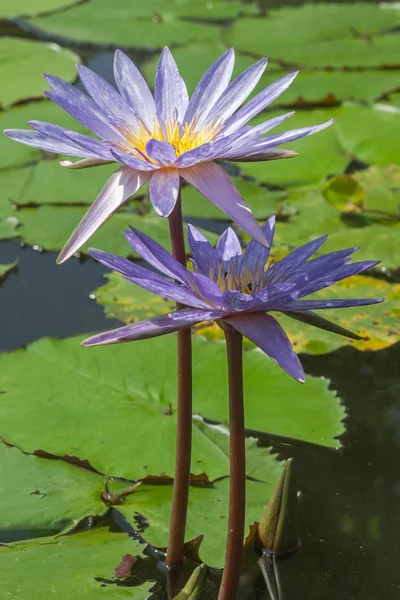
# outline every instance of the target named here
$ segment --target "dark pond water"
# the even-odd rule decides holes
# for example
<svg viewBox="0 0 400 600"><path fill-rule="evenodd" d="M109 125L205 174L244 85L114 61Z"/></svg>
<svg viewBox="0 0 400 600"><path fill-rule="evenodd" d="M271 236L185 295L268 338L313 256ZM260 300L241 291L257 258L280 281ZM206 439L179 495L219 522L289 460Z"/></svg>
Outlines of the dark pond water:
<svg viewBox="0 0 400 600"><path fill-rule="evenodd" d="M398 345L385 350L373 353L362 353L350 348L319 357L301 356L307 374L328 376L345 404L348 414L342 450L334 451L305 444L286 444L264 437L262 444L272 443L282 457L295 457L295 472L298 486L302 491L300 510L302 549L296 556L279 565L285 600L388 600L400 598L400 472L399 457L400 435L400 376L399 369L400 349ZM10 274L1 285L0 304L0 351L13 350L44 336L64 337L109 328L114 324L104 317L102 308L89 296L103 281L104 268L90 259L80 260L73 258L61 267L55 265L56 253L40 252L15 242L1 242L0 247L0 264L19 259L18 269ZM86 64L112 81L112 54L89 52L86 57ZM267 597L261 577L254 571L243 588L242 597L251 600ZM263 2L267 7L278 7L283 4L277 0ZM285 4L302 4L294 0Z"/></svg>

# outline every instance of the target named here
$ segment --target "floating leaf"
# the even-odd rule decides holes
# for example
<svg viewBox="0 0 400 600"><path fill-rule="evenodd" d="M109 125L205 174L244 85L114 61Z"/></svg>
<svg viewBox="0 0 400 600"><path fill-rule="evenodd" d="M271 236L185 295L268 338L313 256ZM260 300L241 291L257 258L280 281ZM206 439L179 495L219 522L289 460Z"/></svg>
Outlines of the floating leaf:
<svg viewBox="0 0 400 600"><path fill-rule="evenodd" d="M171 1L167 3L160 0L151 0L145 3L134 2L128 3L124 0L116 0L112 5L106 0L94 0L80 4L67 11L28 20L28 24L49 34L78 41L141 48L161 48L165 45L176 45L198 40L215 39L220 34L217 26L186 20L188 16L198 19L216 19L232 17L245 10L245 6L237 2L214 1L210 3L202 0Z"/></svg>
<svg viewBox="0 0 400 600"><path fill-rule="evenodd" d="M6 181L4 194L7 194L9 200L19 206L27 205L58 204L91 204L95 199L107 180L117 168L116 164L101 166L92 169L72 170L60 166L58 159L53 160L43 160L33 166L0 172L0 185ZM7 183L12 184L8 188Z"/></svg>
<svg viewBox="0 0 400 600"><path fill-rule="evenodd" d="M11 271L15 269L18 265L18 260L15 260L14 262L6 264L0 264L0 281Z"/></svg>
<svg viewBox="0 0 400 600"><path fill-rule="evenodd" d="M55 595L60 600L70 600L76 596L85 600L96 600L99 596L120 600L145 600L151 596L149 590L153 584L149 583L127 588L117 586L114 577L114 570L122 554L130 553L140 554L143 548L126 534L113 532L105 527L82 532L74 535L54 538L49 537L33 542L25 542L9 547L0 548L1 561L3 566L2 591L8 598L27 598L32 597L46 599Z"/></svg>
<svg viewBox="0 0 400 600"><path fill-rule="evenodd" d="M43 72L53 73L68 81L73 81L76 77L75 63L80 61L79 57L71 51L54 44L45 44L34 41L3 37L0 41L0 105L4 108L14 103L43 96L43 90L47 87L43 76Z"/></svg>
<svg viewBox="0 0 400 600"><path fill-rule="evenodd" d="M71 454L88 460L95 469L107 475L135 480L150 476L172 476L174 467L176 382L175 365L175 336L166 336L135 344L88 349L79 347L79 339L57 340L45 339L31 345L25 350L2 355L0 390L4 391L0 408L0 437L30 453L38 449L60 456ZM246 425L250 428L330 446L338 446L336 437L342 433L343 410L333 392L328 391L328 380L309 377L305 386L301 386L290 378L261 352L253 351L245 354L245 384L248 391L246 403ZM223 422L228 418L226 361L224 344L215 344L197 338L194 343L195 362L194 385L194 411L210 419ZM210 481L228 473L228 461L203 432L195 427L193 443L192 474L206 473Z"/></svg>
<svg viewBox="0 0 400 600"><path fill-rule="evenodd" d="M236 21L226 35L226 42L241 51L252 53L261 56L267 56L271 59L293 65L342 67L377 67L385 65L400 65L397 35L378 35L394 27L399 24L399 12L395 9L382 9L371 4L356 3L354 4L307 4L301 7L288 7L270 11L266 18L250 19L243 19Z"/></svg>
<svg viewBox="0 0 400 600"><path fill-rule="evenodd" d="M70 530L84 517L104 514L106 507L100 500L103 484L101 477L90 471L59 460L44 459L37 456L25 455L18 449L0 445L0 469L2 484L0 491L0 508L2 516L2 529L9 530L20 539L50 535ZM3 541L10 541L3 537L8 535L3 530L2 537Z"/></svg>
<svg viewBox="0 0 400 600"><path fill-rule="evenodd" d="M380 209L389 212L395 213L399 211L400 203L400 165L393 164L385 167L372 166L367 169L354 173L353 177L362 187L366 194L366 203L368 208L375 209Z"/></svg>
<svg viewBox="0 0 400 600"><path fill-rule="evenodd" d="M18 17L31 16L54 11L66 8L70 6L74 6L79 0L2 0L0 11L0 18L12 19Z"/></svg>
<svg viewBox="0 0 400 600"><path fill-rule="evenodd" d="M18 220L14 217L10 216L5 218L0 218L0 240L11 239L17 237L17 228Z"/></svg>
<svg viewBox="0 0 400 600"><path fill-rule="evenodd" d="M388 165L400 162L400 139L398 133L400 125L400 110L388 105L378 104L371 107L367 107L356 104L349 104L342 107L335 116L335 127L344 149L355 157L367 163L382 165Z"/></svg>

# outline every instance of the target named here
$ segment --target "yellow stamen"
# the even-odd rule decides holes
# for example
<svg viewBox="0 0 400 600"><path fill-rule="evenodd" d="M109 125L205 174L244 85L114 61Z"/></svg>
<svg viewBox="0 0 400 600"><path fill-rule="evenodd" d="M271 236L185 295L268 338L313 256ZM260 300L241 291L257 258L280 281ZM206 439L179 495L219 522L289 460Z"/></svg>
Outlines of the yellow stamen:
<svg viewBox="0 0 400 600"><path fill-rule="evenodd" d="M202 128L197 128L199 118L195 116L191 122L181 126L176 122L175 118L170 119L166 124L164 132L157 118L155 121L151 132L141 123L135 128L125 125L120 125L119 128L126 142L117 142L116 145L124 151L130 153L139 158L145 156L150 160L146 152L146 144L151 139L169 142L175 150L177 157L188 151L198 147L206 143L213 141L220 130L222 126L212 123Z"/></svg>

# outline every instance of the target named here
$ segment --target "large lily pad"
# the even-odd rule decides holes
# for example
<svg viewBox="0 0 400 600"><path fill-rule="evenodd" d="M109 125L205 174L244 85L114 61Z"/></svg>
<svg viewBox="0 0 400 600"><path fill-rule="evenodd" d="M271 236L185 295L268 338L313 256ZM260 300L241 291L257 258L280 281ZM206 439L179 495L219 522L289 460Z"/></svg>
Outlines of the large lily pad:
<svg viewBox="0 0 400 600"><path fill-rule="evenodd" d="M274 101L275 106L281 104L287 106L309 104L332 104L345 100L362 100L371 102L399 87L399 81L398 72L393 70L343 71L336 70L322 71L307 69L303 69L292 84L279 98ZM194 43L174 50L174 57L191 95L196 85L209 66L227 49L220 41ZM281 77L288 72L275 64L270 62L254 93ZM235 67L233 74L233 78L254 63L255 59L236 52ZM143 71L150 85L153 85L158 57L143 64ZM257 24L259 20L251 20L251 24Z"/></svg>
<svg viewBox="0 0 400 600"><path fill-rule="evenodd" d="M175 343L174 335L133 344L87 349L80 348L77 337L62 341L46 339L31 345L25 350L3 355L1 372L0 435L9 442L29 452L42 449L59 456L71 454L87 460L101 473L134 480L149 476L172 476L174 463L176 386ZM246 424L250 428L330 446L338 446L337 436L343 432L343 410L334 393L328 390L328 380L309 377L306 385L302 386L290 378L261 352L253 351L245 355L246 409ZM194 382L194 410L203 416L218 421L226 421L228 416L226 360L224 344L213 344L197 338L194 344L195 365ZM204 434L196 427L194 434L192 474L206 473L210 481L227 473L227 461Z"/></svg>
<svg viewBox="0 0 400 600"><path fill-rule="evenodd" d="M344 153L334 126L312 136L283 145L286 148L295 150L299 153L293 159L258 163L238 163L238 167L247 175L249 175L269 184L285 186L317 182L323 179L329 174L341 172L349 162ZM289 119L275 129L273 133L318 124L326 121L336 114L337 109L330 109L322 110L316 110L298 111ZM272 111L266 115L261 115L252 121L254 125L283 112Z"/></svg>
<svg viewBox="0 0 400 600"><path fill-rule="evenodd" d="M366 107L356 104L349 104L344 106L337 112L335 126L340 140L346 152L367 163L382 165L389 165L395 163L400 163L400 140L398 134L400 123L400 110L385 104L377 104L371 107Z"/></svg>
<svg viewBox="0 0 400 600"><path fill-rule="evenodd" d="M226 34L226 41L240 50L264 56L288 64L311 66L352 67L375 67L400 64L400 55L398 51L398 40L396 35L380 35L399 24L399 12L395 9L382 9L371 4L356 3L354 4L308 4L301 7L288 7L269 12L265 19L242 19L236 22Z"/></svg>
<svg viewBox="0 0 400 600"><path fill-rule="evenodd" d="M75 535L54 538L49 537L33 542L26 542L9 547L0 548L0 555L4 570L2 581L2 593L4 598L25 598L34 597L46 600L54 596L61 600L70 600L77 597L87 600L96 600L99 596L119 600L145 600L151 596L149 590L153 584L149 583L128 588L117 586L114 577L114 571L124 554L139 555L143 547L123 533L111 532L107 527L82 532Z"/></svg>
<svg viewBox="0 0 400 600"><path fill-rule="evenodd" d="M48 13L71 6L77 3L77 0L3 0L0 9L0 18L5 18L10 19L18 17L22 17L38 15L42 13Z"/></svg>
<svg viewBox="0 0 400 600"><path fill-rule="evenodd" d="M125 0L116 0L111 6L107 0L91 0L64 12L39 18L29 19L29 24L50 34L73 40L95 43L102 43L139 48L160 48L165 45L176 45L198 40L216 39L220 31L217 26L187 20L188 16L199 19L216 19L233 17L245 8L238 2L218 1L211 3L205 1L189 0L185 2L164 2L157 0L144 3L133 2L127 4Z"/></svg>
<svg viewBox="0 0 400 600"><path fill-rule="evenodd" d="M43 90L47 87L43 78L43 72L53 73L68 81L74 80L76 76L75 63L80 61L78 56L68 49L64 49L55 44L45 44L32 41L5 37L0 40L0 104L3 108L15 103L43 96Z"/></svg>
<svg viewBox="0 0 400 600"><path fill-rule="evenodd" d="M45 535L50 535L70 530L84 517L105 513L105 506L101 504L100 497L103 487L103 482L100 476L90 471L59 460L51 460L24 454L17 448L9 448L0 443L0 468L2 484L0 491L0 508L2 516L1 529L5 530L0 535L6 542L7 530L11 530L12 535L24 538L39 537Z"/></svg>
<svg viewBox="0 0 400 600"><path fill-rule="evenodd" d="M58 160L43 160L32 166L0 172L0 186L4 183L2 195L6 196L6 200L18 206L33 205L45 205L49 204L56 205L73 204L71 205L91 204L95 199L107 180L117 168L116 164L109 165L83 170L72 170L61 167Z"/></svg>

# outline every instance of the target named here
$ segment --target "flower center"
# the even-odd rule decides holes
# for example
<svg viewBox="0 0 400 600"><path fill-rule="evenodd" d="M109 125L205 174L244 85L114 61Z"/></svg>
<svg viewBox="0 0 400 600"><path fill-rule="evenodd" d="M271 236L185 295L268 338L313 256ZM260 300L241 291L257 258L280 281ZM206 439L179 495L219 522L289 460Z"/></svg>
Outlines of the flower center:
<svg viewBox="0 0 400 600"><path fill-rule="evenodd" d="M220 262L216 265L210 266L209 277L215 281L223 293L229 290L235 290L250 295L256 291L264 287L263 276L264 272L261 272L260 267L253 271L245 264L240 266L237 260L232 259L226 263Z"/></svg>
<svg viewBox="0 0 400 600"><path fill-rule="evenodd" d="M144 158L151 160L146 151L146 143L152 139L169 142L175 150L177 157L206 143L213 141L222 126L212 123L201 128L197 129L198 117L194 117L191 122L180 126L173 117L167 121L164 132L157 118L151 132L142 122L136 127L124 124L119 124L119 129L124 137L126 143L118 142L116 145L124 151L132 154L139 158Z"/></svg>

